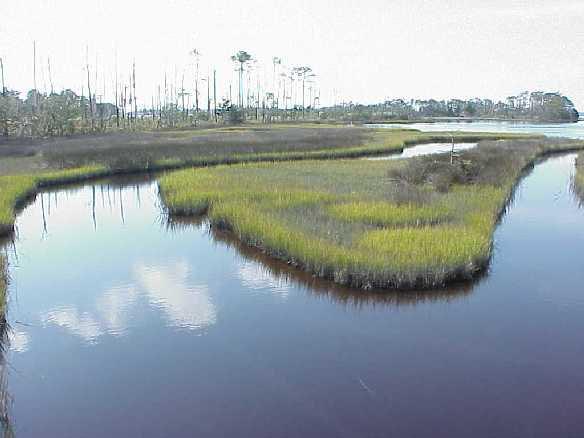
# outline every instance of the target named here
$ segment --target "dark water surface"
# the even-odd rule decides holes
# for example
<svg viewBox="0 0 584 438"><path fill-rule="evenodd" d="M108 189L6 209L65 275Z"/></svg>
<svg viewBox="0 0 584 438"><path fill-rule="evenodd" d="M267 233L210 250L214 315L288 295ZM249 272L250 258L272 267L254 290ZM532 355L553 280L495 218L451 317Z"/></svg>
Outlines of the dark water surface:
<svg viewBox="0 0 584 438"><path fill-rule="evenodd" d="M168 224L159 206L156 182L146 181L122 185L104 183L43 194L19 216L17 241L5 247L11 261L9 317L12 329L6 381L12 400L9 419L18 437L196 436L212 437L584 437L584 214L569 191L575 156L548 159L520 184L514 204L496 232L496 251L490 274L473 287L431 293L377 294L347 290L286 271L285 267L230 241L228 236L214 235L205 224Z"/></svg>

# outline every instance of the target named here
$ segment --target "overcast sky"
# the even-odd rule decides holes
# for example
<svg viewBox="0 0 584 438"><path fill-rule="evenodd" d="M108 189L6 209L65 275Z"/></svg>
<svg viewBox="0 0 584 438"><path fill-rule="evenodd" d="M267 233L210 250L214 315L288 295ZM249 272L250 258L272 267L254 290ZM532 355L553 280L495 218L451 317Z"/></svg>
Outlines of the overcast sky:
<svg viewBox="0 0 584 438"><path fill-rule="evenodd" d="M324 103L331 103L334 88L343 99L364 102L374 102L397 97L412 98L485 97L498 98L525 90L561 91L571 97L584 112L584 0L361 0L276 0L216 1L182 0L165 1L121 0L0 0L0 56L4 58L7 86L21 90L32 88L33 40L37 41L38 68L37 81L39 88L48 85L47 56L51 58L52 76L56 88L68 87L79 90L84 79L85 47L89 46L91 63L98 59L100 84L106 76L106 93L110 95L116 51L119 69L127 76L132 60L136 60L138 97L148 101L156 85L163 81L164 72L180 81L183 70L192 75L192 63L187 52L196 46L202 53L201 67L216 66L220 83L227 83L233 75L228 56L239 50L246 50L265 65L271 65L272 56L280 56L287 65L310 65L318 75Z"/></svg>

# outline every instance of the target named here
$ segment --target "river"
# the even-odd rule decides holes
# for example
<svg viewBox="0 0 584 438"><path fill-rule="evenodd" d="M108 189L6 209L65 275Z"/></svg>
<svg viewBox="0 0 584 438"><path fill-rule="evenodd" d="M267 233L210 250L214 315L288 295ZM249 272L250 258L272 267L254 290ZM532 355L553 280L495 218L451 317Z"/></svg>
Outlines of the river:
<svg viewBox="0 0 584 438"><path fill-rule="evenodd" d="M369 293L341 288L291 270L210 230L207 223L174 223L167 220L159 200L157 182L148 178L102 182L44 192L17 217L17 239L4 247L12 267L8 316L11 329L3 371L4 395L9 407L6 421L19 437L189 436L206 437L539 437L584 435L584 371L584 293L584 214L570 190L575 154L547 159L520 183L514 202L495 233L495 252L489 274L475 284L443 291L416 293Z"/></svg>
<svg viewBox="0 0 584 438"><path fill-rule="evenodd" d="M564 137L580 139L584 139L584 121L580 121L576 123L541 124L521 122L509 122L493 121L457 122L453 121L451 122L421 123L403 124L371 124L367 126L378 128L399 129L417 129L428 132L450 131L469 132L504 132L524 134L535 134L544 135L552 137Z"/></svg>

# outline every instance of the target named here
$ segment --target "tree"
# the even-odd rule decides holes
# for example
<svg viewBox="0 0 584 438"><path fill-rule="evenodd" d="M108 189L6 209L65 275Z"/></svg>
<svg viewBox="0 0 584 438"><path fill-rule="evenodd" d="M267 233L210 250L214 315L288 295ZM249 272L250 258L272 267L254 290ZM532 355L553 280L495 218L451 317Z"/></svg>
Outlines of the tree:
<svg viewBox="0 0 584 438"><path fill-rule="evenodd" d="M312 68L307 66L299 66L293 68L293 73L301 79L302 83L302 108L303 116L304 118L305 108L306 108L305 103L305 83L308 76L312 72Z"/></svg>
<svg viewBox="0 0 584 438"><path fill-rule="evenodd" d="M272 58L273 68L273 76L272 93L275 94L276 92L276 75L277 66L281 65L282 61L282 59L278 57L274 57Z"/></svg>
<svg viewBox="0 0 584 438"><path fill-rule="evenodd" d="M195 61L195 113L199 113L199 89L198 91L199 85L199 65L201 54L199 50L195 48L190 52L193 57L194 57ZM196 116L195 114L195 118L196 120Z"/></svg>
<svg viewBox="0 0 584 438"><path fill-rule="evenodd" d="M238 102L239 106L243 108L244 95L243 92L243 84L244 68L246 64L252 60L252 55L245 51L238 51L236 54L231 56L231 60L239 64L239 95Z"/></svg>

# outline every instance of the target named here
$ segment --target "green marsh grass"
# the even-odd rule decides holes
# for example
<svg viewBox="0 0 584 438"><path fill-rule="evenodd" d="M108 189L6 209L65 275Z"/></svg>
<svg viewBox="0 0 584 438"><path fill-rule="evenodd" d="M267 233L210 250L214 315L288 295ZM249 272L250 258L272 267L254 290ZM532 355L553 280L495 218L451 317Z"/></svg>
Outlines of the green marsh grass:
<svg viewBox="0 0 584 438"><path fill-rule="evenodd" d="M345 285L364 288L428 288L442 286L451 281L471 278L486 268L492 252L492 235L497 222L505 208L521 175L542 155L584 147L584 143L533 139L502 142L482 142L477 149L464 152L460 158L461 172L444 186L436 187L437 176L442 177L450 158L448 154L407 160L377 161L346 160L248 164L202 169L190 169L168 173L160 179L161 195L171 214L208 214L211 223L218 228L231 230L241 241L314 274ZM408 175L417 170L423 174L413 184L399 179L401 175Z"/></svg>
<svg viewBox="0 0 584 438"><path fill-rule="evenodd" d="M440 223L448 220L454 214L446 206L434 205L396 204L380 201L358 201L331 205L329 209L330 214L339 219L349 222L362 222L373 225L384 226L396 226L432 224Z"/></svg>

